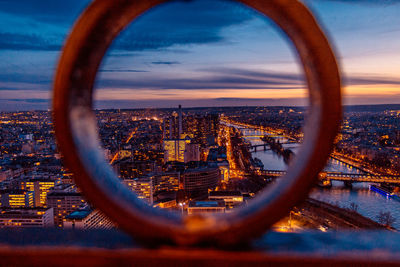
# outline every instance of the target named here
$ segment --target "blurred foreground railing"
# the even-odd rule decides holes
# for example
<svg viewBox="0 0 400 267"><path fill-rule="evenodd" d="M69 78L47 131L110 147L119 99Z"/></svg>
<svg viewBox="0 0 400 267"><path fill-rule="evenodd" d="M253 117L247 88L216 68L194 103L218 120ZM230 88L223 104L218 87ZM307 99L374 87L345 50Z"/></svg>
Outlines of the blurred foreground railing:
<svg viewBox="0 0 400 267"><path fill-rule="evenodd" d="M342 231L325 233L321 232L285 233L269 232L257 240L239 250L221 250L210 248L194 248L176 247L144 248L136 244L128 234L115 230L91 230L87 231L44 229L34 229L6 230L2 229L0 233L0 266L101 266L242 266L332 266L336 265L351 266L398 266L400 261L400 235L392 232L371 232L367 231L351 232Z"/></svg>

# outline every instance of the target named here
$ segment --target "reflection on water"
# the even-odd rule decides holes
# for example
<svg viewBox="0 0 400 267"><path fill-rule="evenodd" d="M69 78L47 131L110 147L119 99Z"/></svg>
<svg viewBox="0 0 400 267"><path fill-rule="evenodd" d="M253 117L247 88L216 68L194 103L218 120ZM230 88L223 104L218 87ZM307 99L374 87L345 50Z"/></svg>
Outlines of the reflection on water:
<svg viewBox="0 0 400 267"><path fill-rule="evenodd" d="M389 211L396 220L393 225L395 228L400 229L400 202L389 198L389 199L375 192L369 190L369 183L354 183L351 190L344 186L343 182L333 181L331 189L314 188L310 194L310 197L326 202L334 204L344 208L349 208L352 203L355 203L358 207L358 211L359 213L376 221L378 215L381 211L385 212ZM264 163L264 169L273 170L286 170L287 166L284 162L282 157L279 156L270 150L264 151L260 148L257 152L253 153L253 157L259 158ZM327 171L332 171L346 173L361 173L361 171L355 168L334 159L330 159L325 169ZM296 155L300 144L286 144L284 148L291 148ZM263 144L259 137L248 137L247 140L254 144ZM252 133L251 130L247 130L248 135ZM262 134L258 132L257 134Z"/></svg>
<svg viewBox="0 0 400 267"><path fill-rule="evenodd" d="M400 229L400 202L391 198L387 198L375 192L370 191L367 183L360 183L354 184L352 189L345 188L342 182L334 181L331 189L326 189L316 188L311 192L310 196L316 199L327 202L333 203L342 207L348 208L353 203L357 204L359 213L376 221L378 214L382 211L390 211L392 215L396 220L393 225L395 228Z"/></svg>

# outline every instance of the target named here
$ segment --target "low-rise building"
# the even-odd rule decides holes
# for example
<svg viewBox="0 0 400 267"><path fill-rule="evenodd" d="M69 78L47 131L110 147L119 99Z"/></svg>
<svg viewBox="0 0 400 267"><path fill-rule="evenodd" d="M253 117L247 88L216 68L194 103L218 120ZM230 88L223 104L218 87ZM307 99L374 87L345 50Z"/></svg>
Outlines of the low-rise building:
<svg viewBox="0 0 400 267"><path fill-rule="evenodd" d="M85 201L80 193L74 192L53 191L55 192L50 192L47 196L47 203L48 207L52 207L54 210L54 221L56 227L63 227L63 222L64 218L72 212L80 207Z"/></svg>
<svg viewBox="0 0 400 267"><path fill-rule="evenodd" d="M30 191L14 189L10 189L8 190L0 190L0 203L1 207L10 207L14 208L25 207L34 207L34 192Z"/></svg>
<svg viewBox="0 0 400 267"><path fill-rule="evenodd" d="M209 200L220 200L224 201L227 208L232 208L236 206L238 206L242 204L244 200L242 193L239 191L212 191L210 192L209 193Z"/></svg>
<svg viewBox="0 0 400 267"><path fill-rule="evenodd" d="M63 225L64 225L64 228L83 229L110 229L115 227L113 222L101 212L95 208L94 210L88 206L77 210L72 212L72 213L65 217Z"/></svg>
<svg viewBox="0 0 400 267"><path fill-rule="evenodd" d="M203 213L211 213L209 212L216 213L225 213L226 209L224 201L190 201L187 209L189 216L190 214Z"/></svg>
<svg viewBox="0 0 400 267"><path fill-rule="evenodd" d="M54 227L54 217L52 208L17 208L19 209L11 208L6 208L2 207L0 210L0 228L7 227Z"/></svg>

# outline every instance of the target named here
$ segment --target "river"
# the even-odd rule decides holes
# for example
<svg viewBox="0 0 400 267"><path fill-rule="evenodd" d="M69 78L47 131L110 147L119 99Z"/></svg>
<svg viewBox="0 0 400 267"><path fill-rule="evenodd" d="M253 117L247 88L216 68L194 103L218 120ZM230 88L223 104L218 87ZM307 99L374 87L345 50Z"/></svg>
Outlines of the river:
<svg viewBox="0 0 400 267"><path fill-rule="evenodd" d="M310 192L310 197L326 202L331 203L345 208L350 207L351 203L355 203L358 207L357 211L364 216L371 218L373 220L377 221L377 216L381 211L385 212L389 211L396 220L392 226L400 230L400 202L390 198L389 199L375 192L369 190L369 183L354 183L352 189L350 189L344 186L343 182L333 181L330 189L315 188ZM252 153L253 157L259 158L264 164L264 169L271 170L286 170L287 167L282 158L270 150L264 151L259 147L260 151ZM334 171L346 173L360 173L361 171L348 165L334 159L330 159L325 169L327 171ZM259 137L247 137L245 138L253 144L263 144ZM290 148L295 154L298 150L301 144L287 144L283 147ZM241 131L246 135L256 134L261 135L261 132L247 129Z"/></svg>

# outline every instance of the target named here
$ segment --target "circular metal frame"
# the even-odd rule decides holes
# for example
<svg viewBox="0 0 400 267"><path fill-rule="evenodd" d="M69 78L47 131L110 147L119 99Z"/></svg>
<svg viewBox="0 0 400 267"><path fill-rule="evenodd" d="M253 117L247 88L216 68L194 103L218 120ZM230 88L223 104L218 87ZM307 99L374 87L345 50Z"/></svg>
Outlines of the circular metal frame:
<svg viewBox="0 0 400 267"><path fill-rule="evenodd" d="M141 201L121 183L109 165L102 156L95 116L92 110L92 91L98 68L107 49L117 35L135 18L149 9L167 1L161 0L96 0L86 10L77 22L64 47L55 78L53 107L57 143L63 155L66 166L74 173L75 181L90 202L112 219L122 228L143 244L154 245L162 244L197 245L201 244L224 245L231 245L249 240L260 235L289 212L292 207L306 198L309 191L315 183L317 175L326 163L339 127L341 118L341 88L339 71L335 57L327 39L310 12L302 3L296 0L238 0L269 17L286 33L296 48L305 71L310 94L310 115L304 128L305 140L298 156L282 181L265 190L246 206L228 214L218 215L186 216L149 207Z"/></svg>

